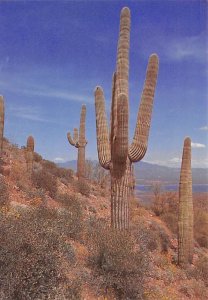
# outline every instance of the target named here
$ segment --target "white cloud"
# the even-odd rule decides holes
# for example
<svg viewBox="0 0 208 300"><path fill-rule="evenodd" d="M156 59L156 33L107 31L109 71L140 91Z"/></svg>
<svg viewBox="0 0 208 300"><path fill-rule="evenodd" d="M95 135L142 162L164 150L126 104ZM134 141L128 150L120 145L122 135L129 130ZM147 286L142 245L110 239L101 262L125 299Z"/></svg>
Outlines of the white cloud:
<svg viewBox="0 0 208 300"><path fill-rule="evenodd" d="M75 101L84 102L82 103L88 102L88 103L92 101L93 100L83 95L71 93L67 91L62 90L52 89L46 87L45 89L40 89L30 90L24 89L23 88L22 93L40 97L56 98L58 99L71 101Z"/></svg>
<svg viewBox="0 0 208 300"><path fill-rule="evenodd" d="M162 166L177 168L180 168L181 166L181 158L177 157L176 157L165 160L144 160L145 162ZM208 168L208 158L192 158L192 162L191 163L193 168Z"/></svg>
<svg viewBox="0 0 208 300"><path fill-rule="evenodd" d="M33 121L50 123L54 123L54 121L46 118L42 115L41 110L37 107L26 106L22 107L20 106L10 105L8 108L12 115L16 117L25 119Z"/></svg>
<svg viewBox="0 0 208 300"><path fill-rule="evenodd" d="M181 158L175 157L171 159L168 161L174 164L175 162L176 164L181 162Z"/></svg>
<svg viewBox="0 0 208 300"><path fill-rule="evenodd" d="M56 157L55 159L54 157L54 162L65 162L65 159L61 157Z"/></svg>
<svg viewBox="0 0 208 300"><path fill-rule="evenodd" d="M175 157L170 159L164 160L144 160L145 162L158 165L162 166L171 167L179 167L181 163L181 158Z"/></svg>
<svg viewBox="0 0 208 300"><path fill-rule="evenodd" d="M171 40L167 45L167 55L170 59L175 60L182 60L188 58L194 59L198 61L205 61L207 53L207 49L204 37L204 33L201 33L200 35L188 37L184 37L179 39Z"/></svg>
<svg viewBox="0 0 208 300"><path fill-rule="evenodd" d="M199 129L204 131L208 131L208 126L202 126L204 127L200 127Z"/></svg>
<svg viewBox="0 0 208 300"><path fill-rule="evenodd" d="M18 83L9 84L3 81L0 81L1 86L11 91L16 93L30 96L34 96L48 98L55 98L59 100L76 101L84 103L92 103L93 101L93 97L86 96L81 94L74 93L67 90L62 89L52 88L48 86L34 85L27 85L20 83L22 82Z"/></svg>
<svg viewBox="0 0 208 300"><path fill-rule="evenodd" d="M183 59L188 59L198 63L206 63L208 53L208 49L206 45L206 32L201 32L200 34L193 36L182 36L178 35L174 37L170 35L169 36L165 35L154 35L150 37L144 45L142 50L144 54L155 51L165 60L169 61L178 62L185 60Z"/></svg>
<svg viewBox="0 0 208 300"><path fill-rule="evenodd" d="M192 142L191 144L192 148L205 148L206 146L205 145L200 143L196 143Z"/></svg>

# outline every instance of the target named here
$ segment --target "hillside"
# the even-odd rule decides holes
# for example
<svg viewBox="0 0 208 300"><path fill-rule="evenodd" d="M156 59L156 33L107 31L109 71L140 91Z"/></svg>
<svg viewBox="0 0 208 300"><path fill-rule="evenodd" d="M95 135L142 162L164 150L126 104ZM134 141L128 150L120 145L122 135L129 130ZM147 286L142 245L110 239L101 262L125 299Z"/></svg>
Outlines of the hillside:
<svg viewBox="0 0 208 300"><path fill-rule="evenodd" d="M80 183L72 171L59 168L53 163L42 159L40 155L35 154L34 174L30 179L27 174L24 150L5 142L4 147L4 163L1 168L0 183L0 224L1 228L0 237L1 241L0 256L0 299L5 300L27 299L88 300L144 299L149 300L168 299L172 300L207 299L208 295L207 287L208 253L207 248L199 246L207 236L201 231L196 237L194 253L194 263L185 271L177 266L177 241L175 229L175 206L164 214L157 216L153 209L148 210L138 204L137 200L131 199L131 227L129 232L114 232L109 228L110 218L110 197L108 189L101 188L96 182L84 181ZM200 210L196 213L201 217L196 219L199 224L197 230L203 227L201 221L204 217ZM176 206L178 200L173 198Z"/></svg>
<svg viewBox="0 0 208 300"><path fill-rule="evenodd" d="M136 179L139 184L146 184L153 181L159 181L165 184L178 184L179 180L180 173L180 169L178 168L174 168L152 164L145 162L141 161L141 162L134 164L134 168ZM206 168L193 168L192 171L193 180L193 184L208 184L208 169ZM60 163L58 164L60 167L69 168L76 170L76 160L72 160L64 163ZM93 160L94 164L98 162Z"/></svg>

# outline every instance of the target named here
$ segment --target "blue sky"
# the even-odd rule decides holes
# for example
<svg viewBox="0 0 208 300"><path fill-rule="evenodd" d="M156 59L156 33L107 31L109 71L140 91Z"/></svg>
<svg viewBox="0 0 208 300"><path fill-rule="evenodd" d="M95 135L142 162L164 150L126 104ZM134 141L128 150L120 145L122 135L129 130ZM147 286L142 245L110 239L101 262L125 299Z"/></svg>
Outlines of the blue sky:
<svg viewBox="0 0 208 300"><path fill-rule="evenodd" d="M86 134L88 142L86 152L87 158L97 159L94 100L94 89L97 84L104 88L108 115L110 111L111 85L112 74L115 68L120 9L127 5L131 11L130 79L130 137L133 135L136 119L148 58L151 53L156 52L161 60L148 148L144 161L171 166L179 166L184 136L191 136L193 144L193 167L208 167L208 126L207 81L208 77L207 68L207 4L205 0L145 1L60 1L0 1L0 92L5 98L6 113L5 134L13 143L24 145L28 135L32 134L36 142L36 150L45 158L58 161L75 159L77 155L76 149L68 144L66 133L79 125L80 110L83 103L87 104L87 115Z"/></svg>

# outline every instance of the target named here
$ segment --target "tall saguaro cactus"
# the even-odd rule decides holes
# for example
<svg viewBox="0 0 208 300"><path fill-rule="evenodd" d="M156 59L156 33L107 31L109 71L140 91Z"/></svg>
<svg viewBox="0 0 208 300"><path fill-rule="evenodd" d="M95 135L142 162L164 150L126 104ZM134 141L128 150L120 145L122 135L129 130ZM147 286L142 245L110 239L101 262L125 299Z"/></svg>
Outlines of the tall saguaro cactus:
<svg viewBox="0 0 208 300"><path fill-rule="evenodd" d="M150 56L146 74L146 78L139 108L133 141L129 147L128 142L128 130L129 108L128 82L129 74L129 50L130 28L130 10L126 7L121 10L120 25L120 30L117 53L117 59L116 70L113 76L111 114L111 123L110 136L109 134L105 109L105 101L103 91L101 87L96 87L95 92L96 125L97 135L97 145L99 161L103 168L110 170L111 178L111 227L118 229L127 229L129 226L129 199L132 187L131 181L132 173L132 163L140 161L146 154L152 112L153 102L158 70L158 58L156 54Z"/></svg>
<svg viewBox="0 0 208 300"><path fill-rule="evenodd" d="M0 96L0 155L1 155L3 148L3 144L4 128L4 101L3 96Z"/></svg>
<svg viewBox="0 0 208 300"><path fill-rule="evenodd" d="M27 140L26 152L25 154L27 166L27 171L30 177L32 175L33 169L34 153L34 138L31 136L29 136Z"/></svg>
<svg viewBox="0 0 208 300"><path fill-rule="evenodd" d="M85 148L87 143L85 135L85 130L86 110L86 106L84 105L82 105L80 121L80 125L79 132L77 128L74 128L74 133L73 138L71 137L70 132L67 133L67 137L70 144L75 147L78 148L77 169L77 175L79 179L84 178L85 176Z"/></svg>
<svg viewBox="0 0 208 300"><path fill-rule="evenodd" d="M179 192L179 206L178 229L178 261L179 265L185 265L192 262L193 256L193 210L192 187L192 182L191 159L191 139L187 137L184 141L181 169L180 177Z"/></svg>

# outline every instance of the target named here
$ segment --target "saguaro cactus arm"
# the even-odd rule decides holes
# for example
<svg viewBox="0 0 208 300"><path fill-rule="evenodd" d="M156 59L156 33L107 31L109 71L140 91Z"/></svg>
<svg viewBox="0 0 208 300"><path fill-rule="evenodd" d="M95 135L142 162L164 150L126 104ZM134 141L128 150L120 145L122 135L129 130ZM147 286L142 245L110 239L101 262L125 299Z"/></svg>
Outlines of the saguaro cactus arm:
<svg viewBox="0 0 208 300"><path fill-rule="evenodd" d="M67 133L67 138L70 144L73 146L77 147L78 145L77 146L78 140L78 129L76 128L74 128L73 137L72 139L70 132Z"/></svg>
<svg viewBox="0 0 208 300"><path fill-rule="evenodd" d="M155 89L157 80L158 68L159 60L158 62L158 57L156 54L152 54L149 59L146 75L146 79L145 81L142 95L139 109L137 118L137 122L134 135L133 141L129 149L129 158L131 162L136 162L141 160L144 156L146 152L147 148L149 132L150 125L152 112L153 102Z"/></svg>
<svg viewBox="0 0 208 300"><path fill-rule="evenodd" d="M99 161L102 167L106 168L104 169L109 169L110 167L111 160L111 156L109 138L109 134L107 120L105 108L105 101L103 91L101 87L96 87L95 92L95 102L96 122L97 142L98 155Z"/></svg>
<svg viewBox="0 0 208 300"><path fill-rule="evenodd" d="M4 101L3 96L0 96L0 153L1 153L3 146L3 142L4 126Z"/></svg>
<svg viewBox="0 0 208 300"><path fill-rule="evenodd" d="M121 12L120 21L120 28L118 45L117 54L117 59L116 72L117 76L116 83L116 93L118 97L120 93L123 93L127 95L128 98L128 89L129 67L129 51L130 29L130 12L129 8L125 7L124 7Z"/></svg>

